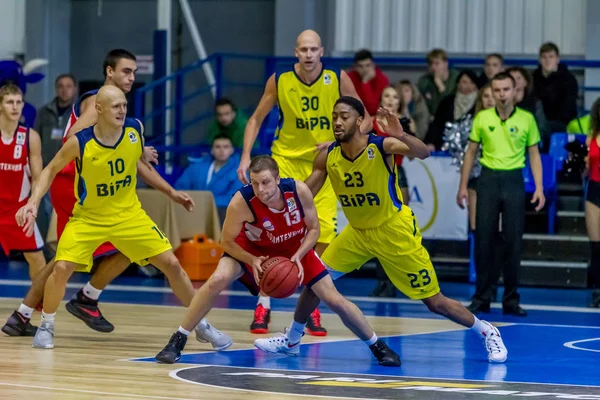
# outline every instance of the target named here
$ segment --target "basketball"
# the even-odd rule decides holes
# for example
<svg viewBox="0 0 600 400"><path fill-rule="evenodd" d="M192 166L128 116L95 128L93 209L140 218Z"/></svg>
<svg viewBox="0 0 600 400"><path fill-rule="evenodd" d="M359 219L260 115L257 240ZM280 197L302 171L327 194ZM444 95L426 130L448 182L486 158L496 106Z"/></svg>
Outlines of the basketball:
<svg viewBox="0 0 600 400"><path fill-rule="evenodd" d="M298 276L299 272L298 266L285 257L276 257L266 260L262 265L267 268L260 280L260 289L268 296L274 298L286 298L295 293L301 283Z"/></svg>

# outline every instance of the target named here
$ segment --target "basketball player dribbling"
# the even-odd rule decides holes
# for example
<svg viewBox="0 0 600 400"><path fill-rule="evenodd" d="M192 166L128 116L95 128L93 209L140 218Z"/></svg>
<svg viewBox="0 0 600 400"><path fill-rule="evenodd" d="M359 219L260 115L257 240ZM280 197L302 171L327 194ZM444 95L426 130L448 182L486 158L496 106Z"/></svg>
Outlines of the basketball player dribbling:
<svg viewBox="0 0 600 400"><path fill-rule="evenodd" d="M281 176L303 181L310 175L318 144L333 141L330 118L333 105L340 95L358 96L351 80L344 71L325 68L321 62L324 50L319 36L314 30L305 30L296 39L295 55L298 59L291 69L273 74L267 81L264 93L254 113L247 123L244 136L244 148L238 171L238 177L244 184L248 184L247 171L250 164L250 154L264 119L277 103L280 111L280 123L276 133L272 148L272 154L279 167ZM336 235L337 202L328 179L322 191L314 198L322 231L314 250L320 255ZM260 295L250 329L251 333L268 333L268 326L270 319L270 298ZM306 330L308 334L316 336L325 336L327 331L320 323L320 314L317 308L311 315ZM369 132L372 128L372 120L368 117L363 120L362 132Z"/></svg>
<svg viewBox="0 0 600 400"><path fill-rule="evenodd" d="M300 268L299 280L339 315L345 325L367 343L380 364L386 366L400 366L398 355L377 337L358 308L342 296L336 289L323 264L313 249L320 235L320 227L312 193L303 182L288 178L280 179L278 166L274 159L268 156L261 156L253 159L249 167L251 184L244 187L235 194L228 207L221 239L225 252L216 270L205 284L197 291L180 327L171 337L170 341L156 357L157 361L164 363L173 363L178 361L185 346L189 332L209 311L215 298L237 278L256 296L259 291L259 277L264 271L264 263L269 257L282 256L288 258Z"/></svg>
<svg viewBox="0 0 600 400"><path fill-rule="evenodd" d="M488 353L488 362L501 363L505 361L508 353L497 328L485 321L481 321L458 302L444 296L440 291L435 271L426 249L421 244L422 239L414 213L402 203L402 198L396 177L396 169L392 156L396 154L423 159L429 156L429 151L422 141L404 132L397 117L390 110L379 109L385 123L379 127L391 137L359 134L359 127L365 114L364 106L356 98L343 96L338 100L333 110L332 121L336 142L316 156L313 172L306 182L312 193L316 194L329 176L334 190L342 206L349 224L324 252L322 259L332 277L336 279L360 267L374 257L378 258L386 273L394 285L411 299L420 300L432 311L472 330L482 341ZM318 295L305 287L297 304L293 322L286 335L256 340L254 345L265 352L285 354L297 353L306 321L312 311L318 304Z"/></svg>
<svg viewBox="0 0 600 400"><path fill-rule="evenodd" d="M136 119L126 118L127 104L124 93L117 87L106 84L98 91L95 101L95 107L98 115L96 124L79 132L68 140L54 158L42 172L38 181L34 184L30 199L16 214L17 223L30 235L40 201L47 191L56 174L71 162L76 161L76 201L73 212L58 243L54 268L45 285L42 316L42 322L34 337L33 347L48 349L54 348L54 321L56 311L64 295L68 279L75 270L89 271L92 265L93 253L102 243L109 241L131 261L142 260L150 262L165 274L174 293L185 306L189 305L195 293L191 282L174 255L169 240L143 210L136 194L137 172L143 152L143 125ZM195 206L190 197L184 194L184 205L190 212ZM213 329L205 326L204 330Z"/></svg>
<svg viewBox="0 0 600 400"><path fill-rule="evenodd" d="M43 252L44 242L36 224L33 236L27 238L14 219L14 215L19 208L25 204L30 193L31 182L37 180L42 170L41 138L35 130L25 127L19 123L24 105L22 90L11 82L0 87L0 129L1 133L0 152L0 244L6 256L16 252L22 252L29 266L29 274L32 281L46 263Z"/></svg>
<svg viewBox="0 0 600 400"><path fill-rule="evenodd" d="M104 318L98 307L98 299L103 289L132 263L110 243L103 243L94 253L94 259L98 267L92 278L67 304L67 310L91 328L100 332L110 332L114 330L114 326ZM23 302L8 319L2 330L12 336L34 336L36 328L29 321L34 308L42 299L46 282L54 267L54 259L41 270ZM73 206L76 202L74 191L75 173L75 163L70 163L57 175L51 186L51 199L57 214L57 237L59 241L66 224L72 215ZM103 70L105 78L105 86L115 86L125 93L130 91L134 82L137 68L135 56L127 50L115 49L108 52L103 63ZM73 106L72 113L63 138L63 144L77 132L96 123L98 116L95 106L98 89L84 93ZM154 148L144 147L143 163L138 163L137 173L146 183L169 196L172 200L184 205L189 199L185 193L174 190L150 165L150 161L156 162ZM222 335L203 321L196 331L196 338L202 342L210 341L216 348L222 348L231 341L226 335Z"/></svg>

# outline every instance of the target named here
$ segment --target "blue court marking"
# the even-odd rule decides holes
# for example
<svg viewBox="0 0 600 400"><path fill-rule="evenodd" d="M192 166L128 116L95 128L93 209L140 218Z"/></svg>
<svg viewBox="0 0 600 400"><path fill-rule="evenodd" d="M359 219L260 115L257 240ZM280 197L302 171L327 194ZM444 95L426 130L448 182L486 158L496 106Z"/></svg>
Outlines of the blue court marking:
<svg viewBox="0 0 600 400"><path fill-rule="evenodd" d="M257 350L246 350L184 354L179 363L206 365L228 366L295 371L325 372L382 375L436 379L444 379L573 385L600 386L600 375L597 368L598 354L563 347L565 340L579 340L599 336L600 328L564 328L544 326L513 325L499 328L508 347L509 357L505 364L488 364L486 350L472 332L465 330L389 337L384 339L401 357L403 364L400 368L387 368L378 365L366 345L359 340L306 344L302 345L299 358L267 354ZM154 357L130 360L144 362L155 362Z"/></svg>

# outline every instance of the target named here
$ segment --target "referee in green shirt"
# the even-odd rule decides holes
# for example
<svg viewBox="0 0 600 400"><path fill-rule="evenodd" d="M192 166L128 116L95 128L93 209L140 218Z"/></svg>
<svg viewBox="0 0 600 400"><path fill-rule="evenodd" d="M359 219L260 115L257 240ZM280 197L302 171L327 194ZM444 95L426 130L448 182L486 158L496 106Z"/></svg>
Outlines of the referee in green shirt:
<svg viewBox="0 0 600 400"><path fill-rule="evenodd" d="M503 313L524 317L528 313L519 306L518 278L521 259L526 197L522 172L526 162L526 152L528 152L536 189L531 203L537 203L536 211L542 209L545 203L542 179L542 168L538 145L540 137L534 115L514 105L515 93L515 82L512 76L506 73L499 73L491 80L491 85L496 107L480 111L474 119L469 139L470 143L465 154L457 200L459 207L464 208L468 197L467 184L479 146L482 147L481 165L482 169L477 188L477 205L475 242L476 250L476 291L469 309L473 312L489 312L493 286L497 283L501 271L494 268L493 251L496 244L500 213L502 215L502 230L505 241Z"/></svg>

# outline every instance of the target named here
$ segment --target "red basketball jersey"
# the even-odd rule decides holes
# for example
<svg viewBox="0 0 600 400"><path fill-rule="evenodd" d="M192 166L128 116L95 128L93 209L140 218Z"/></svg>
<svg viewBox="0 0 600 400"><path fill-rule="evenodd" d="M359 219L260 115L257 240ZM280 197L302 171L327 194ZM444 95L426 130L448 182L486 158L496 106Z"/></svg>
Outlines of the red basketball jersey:
<svg viewBox="0 0 600 400"><path fill-rule="evenodd" d="M74 103L71 112L70 116L64 131L62 140L63 144L66 142L70 128L73 126L78 119L80 115L80 108L81 104L85 99L89 97L97 94L98 90L93 90L85 93ZM66 165L59 173L69 175L75 176L75 162L73 161Z"/></svg>
<svg viewBox="0 0 600 400"><path fill-rule="evenodd" d="M243 187L240 192L251 210L254 217L254 222L247 222L237 238L244 242L250 241L261 254L268 255L278 255L290 257L298 250L307 232L307 228L304 219L304 212L296 190L296 182L292 179L286 178L280 180L279 187L284 197L285 208L281 211L270 209L255 196L251 184Z"/></svg>
<svg viewBox="0 0 600 400"><path fill-rule="evenodd" d="M27 202L31 188L31 175L29 167L29 130L24 126L19 125L9 141L0 140L0 218L9 218L14 220L16 211Z"/></svg>

